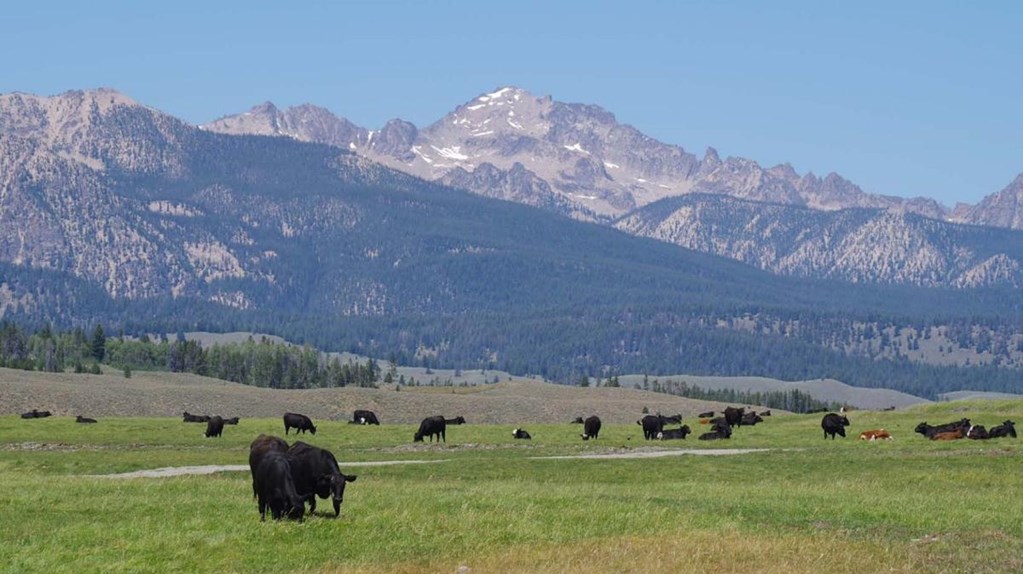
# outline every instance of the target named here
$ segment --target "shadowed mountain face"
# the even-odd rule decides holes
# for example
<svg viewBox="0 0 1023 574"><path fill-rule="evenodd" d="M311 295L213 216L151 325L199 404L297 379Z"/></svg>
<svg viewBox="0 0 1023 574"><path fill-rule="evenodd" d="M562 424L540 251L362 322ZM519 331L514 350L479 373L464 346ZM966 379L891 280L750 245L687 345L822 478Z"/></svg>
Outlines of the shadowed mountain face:
<svg viewBox="0 0 1023 574"><path fill-rule="evenodd" d="M381 358L393 353L405 364L473 365L562 377L597 370L743 373L770 371L781 379L823 376L801 361L781 361L796 354L819 366L841 361L860 322L890 316L915 325L951 316L1011 332L1005 318L1019 315L1019 292L988 289L1018 286L1018 232L952 225L910 213L864 208L823 212L801 205L807 194L773 183L769 197L797 202L771 204L738 198L774 181L809 181L784 167L764 171L742 160L719 160L711 150L701 160L646 138L597 107L562 104L509 89L479 97L426 130L395 120L382 131L364 132L314 107L278 111L269 104L236 122L248 131L271 134L293 131L352 140L340 147L280 137L224 134L186 124L106 89L45 98L18 93L0 99L0 316L78 325L108 320L130 328L157 322L170 329L261 330ZM656 155L656 167L642 172L651 181L674 181L680 197L657 200L652 187L623 187L615 169L638 170ZM459 189L424 180L373 160L400 156ZM566 161L546 171L519 160L549 152ZM469 129L484 148L454 146L445 134ZM559 215L610 222L608 214L637 207L614 228ZM812 185L845 194L844 181L829 176ZM755 332L743 327L746 316L767 322ZM693 192L713 184L734 194ZM1005 361L1019 360L1006 339ZM577 202L572 193L603 198ZM915 285L959 288L922 290ZM487 162L473 160L487 148ZM723 173L740 174L724 184Z"/></svg>

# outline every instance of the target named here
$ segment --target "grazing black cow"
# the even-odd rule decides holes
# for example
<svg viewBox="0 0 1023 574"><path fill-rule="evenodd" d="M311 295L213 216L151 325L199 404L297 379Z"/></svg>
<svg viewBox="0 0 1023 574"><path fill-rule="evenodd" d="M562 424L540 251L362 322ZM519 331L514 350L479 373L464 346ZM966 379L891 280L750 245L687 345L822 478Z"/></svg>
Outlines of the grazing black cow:
<svg viewBox="0 0 1023 574"><path fill-rule="evenodd" d="M572 420L570 424L583 424L584 422L583 418L581 417L577 417L573 420Z"/></svg>
<svg viewBox="0 0 1023 574"><path fill-rule="evenodd" d="M915 427L914 431L928 438L936 434L948 432L953 432L962 429L964 433L970 428L972 422L967 418L963 418L958 421L932 426L925 422L921 422Z"/></svg>
<svg viewBox="0 0 1023 574"><path fill-rule="evenodd" d="M52 416L51 415L50 411L39 411L33 408L33 410L22 414L19 416L23 419L43 418Z"/></svg>
<svg viewBox="0 0 1023 574"><path fill-rule="evenodd" d="M76 423L87 423L85 424L97 423L97 420L92 418L86 417L80 416L82 415L77 415L76 418Z"/></svg>
<svg viewBox="0 0 1023 574"><path fill-rule="evenodd" d="M295 488L294 475L294 462L291 456L284 452L272 450L265 453L259 460L253 474L253 483L258 503L261 520L265 521L266 508L269 508L273 519L278 520L286 516L293 519L300 520L304 513L305 507L303 499Z"/></svg>
<svg viewBox="0 0 1023 574"><path fill-rule="evenodd" d="M296 428L296 433L309 431L311 434L316 435L316 428L309 417L301 414L287 412L283 416L284 425L286 436L290 428Z"/></svg>
<svg viewBox="0 0 1023 574"><path fill-rule="evenodd" d="M204 436L208 438L213 437L221 437L224 425L224 421L222 417L216 415L209 418Z"/></svg>
<svg viewBox="0 0 1023 574"><path fill-rule="evenodd" d="M965 436L969 439L978 440L983 440L991 438L988 430L982 425L972 425L968 430Z"/></svg>
<svg viewBox="0 0 1023 574"><path fill-rule="evenodd" d="M601 428L601 420L596 416L590 416L584 420L584 432L580 435L583 440L597 439Z"/></svg>
<svg viewBox="0 0 1023 574"><path fill-rule="evenodd" d="M520 439L531 440L531 435L526 430L517 428L512 432L514 439Z"/></svg>
<svg viewBox="0 0 1023 574"><path fill-rule="evenodd" d="M742 420L745 413L745 407L736 408L729 406L724 409L723 414L726 421L730 427L742 426L743 422Z"/></svg>
<svg viewBox="0 0 1023 574"><path fill-rule="evenodd" d="M357 479L355 475L346 476L340 470L335 457L330 451L300 441L293 444L288 450L288 454L292 459L292 474L296 490L303 501L310 504L309 514L313 514L316 507L316 497L332 499L335 517L339 516L346 484Z"/></svg>
<svg viewBox="0 0 1023 574"><path fill-rule="evenodd" d="M698 418L713 418L715 414L715 411L709 411L707 412L699 413Z"/></svg>
<svg viewBox="0 0 1023 574"><path fill-rule="evenodd" d="M374 425L381 425L376 415L373 411L357 409L353 413L353 417L349 424Z"/></svg>
<svg viewBox="0 0 1023 574"><path fill-rule="evenodd" d="M253 486L254 497L258 494L255 480L256 470L260 462L267 453L274 451L284 453L288 451L289 446L286 441L274 436L263 434L259 434L250 445L249 464L254 479Z"/></svg>
<svg viewBox="0 0 1023 574"><path fill-rule="evenodd" d="M183 422L190 423L207 423L210 418L208 415L195 415L188 413L186 410L183 414Z"/></svg>
<svg viewBox="0 0 1023 574"><path fill-rule="evenodd" d="M754 426L758 423L763 422L763 418L759 415L751 411L744 414L741 420L741 425Z"/></svg>
<svg viewBox="0 0 1023 574"><path fill-rule="evenodd" d="M995 438L1008 437L1017 438L1017 434L1014 427L1014 422L1010 420L1006 420L1000 425L993 427L989 430L989 434L990 438Z"/></svg>
<svg viewBox="0 0 1023 574"><path fill-rule="evenodd" d="M691 428L687 425L683 425L677 429L664 429L657 434L656 438L659 440L666 440L679 439L684 440L687 435L691 433Z"/></svg>
<svg viewBox="0 0 1023 574"><path fill-rule="evenodd" d="M223 423L226 425L235 425L239 424L240 420L240 418L236 416L237 417L223 418Z"/></svg>
<svg viewBox="0 0 1023 574"><path fill-rule="evenodd" d="M442 441L446 443L446 426L449 424L465 424L465 419L461 416L451 419L446 419L441 415L424 418L419 429L414 436L414 442L422 442L424 436L429 436L432 443L436 435L438 443Z"/></svg>
<svg viewBox="0 0 1023 574"><path fill-rule="evenodd" d="M844 438L846 436L844 427L849 425L850 423L847 417L834 413L827 413L822 419L821 424L824 434L824 438L827 439L830 433L832 440L834 440L836 433Z"/></svg>

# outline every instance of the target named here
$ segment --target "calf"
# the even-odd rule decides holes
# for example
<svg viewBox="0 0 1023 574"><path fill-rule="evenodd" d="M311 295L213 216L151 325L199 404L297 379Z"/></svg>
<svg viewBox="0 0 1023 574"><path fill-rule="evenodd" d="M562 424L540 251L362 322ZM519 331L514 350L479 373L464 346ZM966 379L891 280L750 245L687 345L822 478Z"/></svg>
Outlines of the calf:
<svg viewBox="0 0 1023 574"><path fill-rule="evenodd" d="M531 440L531 436L525 429L516 428L512 434L515 439L520 439Z"/></svg>
<svg viewBox="0 0 1023 574"><path fill-rule="evenodd" d="M80 416L82 415L77 415L76 418L76 423L87 423L85 424L97 423L97 420L92 418L86 417Z"/></svg>
<svg viewBox="0 0 1023 574"><path fill-rule="evenodd" d="M658 434L656 438L659 440L668 440L679 439L684 440L687 435L691 433L691 428L687 425L683 425L679 428L675 429L664 429L660 432Z"/></svg>
<svg viewBox="0 0 1023 574"><path fill-rule="evenodd" d="M296 491L303 501L310 504L310 515L315 511L316 497L332 499L335 517L339 516L346 484L357 479L355 475L346 476L340 470L335 457L330 451L298 441L288 449L288 454L292 461L292 473Z"/></svg>
<svg viewBox="0 0 1023 574"><path fill-rule="evenodd" d="M584 432L580 435L583 440L597 439L601 428L601 420L596 416L590 416L584 420Z"/></svg>
<svg viewBox="0 0 1023 574"><path fill-rule="evenodd" d="M847 417L834 413L828 413L822 418L821 425L824 432L824 437L826 440L830 434L833 441L837 433L844 438L846 436L844 427L849 425L850 423Z"/></svg>
<svg viewBox="0 0 1023 574"><path fill-rule="evenodd" d="M294 479L294 461L286 452L268 451L261 457L253 473L253 484L258 503L261 520L265 521L266 508L269 508L273 519L278 520L286 516L298 520L302 518L305 508L303 500L296 489Z"/></svg>
<svg viewBox="0 0 1023 574"><path fill-rule="evenodd" d="M207 427L204 436L208 438L215 437L221 437L224 425L224 419L218 415L216 415L211 417L207 423Z"/></svg>
<svg viewBox="0 0 1023 574"><path fill-rule="evenodd" d="M870 441L883 440L893 440L893 438L889 432L882 428L881 429L869 430L861 432L859 436L860 440Z"/></svg>
<svg viewBox="0 0 1023 574"><path fill-rule="evenodd" d="M300 432L304 433L307 431L314 435L316 434L316 428L309 417L301 414L287 412L283 415L283 419L286 436L291 428L296 428L296 435Z"/></svg>

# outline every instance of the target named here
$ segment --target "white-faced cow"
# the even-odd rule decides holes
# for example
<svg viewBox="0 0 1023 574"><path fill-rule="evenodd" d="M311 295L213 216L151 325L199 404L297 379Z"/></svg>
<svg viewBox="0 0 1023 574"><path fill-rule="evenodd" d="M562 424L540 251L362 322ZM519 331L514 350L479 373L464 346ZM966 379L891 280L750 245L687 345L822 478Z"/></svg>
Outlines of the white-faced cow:
<svg viewBox="0 0 1023 574"><path fill-rule="evenodd" d="M354 410L352 419L348 424L373 425L381 425L374 411L358 409Z"/></svg>
<svg viewBox="0 0 1023 574"><path fill-rule="evenodd" d="M340 470L335 457L330 451L300 441L295 443L287 451L292 460L292 473L296 491L303 501L310 504L309 514L313 514L316 507L316 497L332 499L335 517L339 516L346 484L357 479L355 475L344 475Z"/></svg>
<svg viewBox="0 0 1023 574"><path fill-rule="evenodd" d="M283 416L285 434L288 435L289 429L294 428L296 429L296 433L309 431L311 434L316 435L316 428L309 417L301 414L287 412Z"/></svg>
<svg viewBox="0 0 1023 574"><path fill-rule="evenodd" d="M599 417L595 416L590 416L584 420L584 432L580 435L583 440L597 439L601 428L601 421Z"/></svg>
<svg viewBox="0 0 1023 574"><path fill-rule="evenodd" d="M253 484L258 503L261 520L265 520L266 509L269 508L273 519L278 520L286 516L293 519L300 520L304 514L305 506L302 497L295 488L294 477L294 460L285 452L272 450L265 453L259 460L253 474Z"/></svg>
<svg viewBox="0 0 1023 574"><path fill-rule="evenodd" d="M429 436L432 443L436 435L438 443L442 441L446 443L446 426L450 424L465 424L465 417L459 416L453 419L446 419L441 415L424 418L418 430L414 436L414 442L423 442L424 437Z"/></svg>
<svg viewBox="0 0 1023 574"><path fill-rule="evenodd" d="M822 419L821 424L824 434L825 440L830 435L833 441L836 434L845 437L845 429L850 423L847 417L834 413L827 413Z"/></svg>
<svg viewBox="0 0 1023 574"><path fill-rule="evenodd" d="M859 434L859 439L867 441L889 440L893 440L892 436L884 427L879 429L874 429L863 431Z"/></svg>
<svg viewBox="0 0 1023 574"><path fill-rule="evenodd" d="M515 439L519 439L530 440L531 436L525 429L517 428L513 430L512 434Z"/></svg>

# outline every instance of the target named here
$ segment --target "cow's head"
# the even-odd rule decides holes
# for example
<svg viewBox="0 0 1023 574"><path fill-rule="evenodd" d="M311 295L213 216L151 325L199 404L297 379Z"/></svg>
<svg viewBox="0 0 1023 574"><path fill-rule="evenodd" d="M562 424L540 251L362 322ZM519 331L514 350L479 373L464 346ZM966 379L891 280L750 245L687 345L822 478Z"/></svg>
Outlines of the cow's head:
<svg viewBox="0 0 1023 574"><path fill-rule="evenodd" d="M682 425L681 429L680 427L681 434L683 438L692 432L690 427L687 425Z"/></svg>
<svg viewBox="0 0 1023 574"><path fill-rule="evenodd" d="M309 432L314 435L316 434L316 427L312 424L310 422L309 428Z"/></svg>
<svg viewBox="0 0 1023 574"><path fill-rule="evenodd" d="M414 442L423 442L423 435L418 432L414 434Z"/></svg>
<svg viewBox="0 0 1023 574"><path fill-rule="evenodd" d="M323 492L322 497L331 497L335 512L335 516L339 516L341 507L343 502L345 487L348 482L354 482L358 477L354 475L345 475L340 472L336 474L326 474L320 477L317 487L320 492Z"/></svg>

